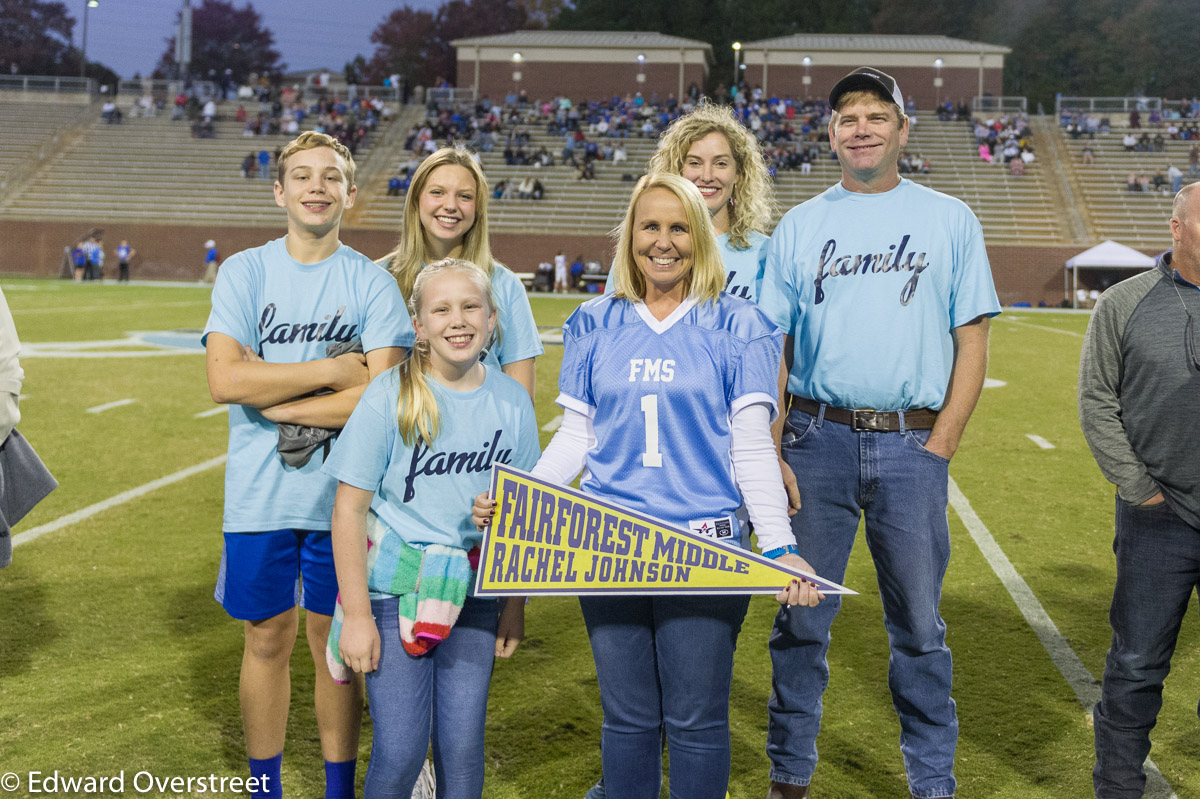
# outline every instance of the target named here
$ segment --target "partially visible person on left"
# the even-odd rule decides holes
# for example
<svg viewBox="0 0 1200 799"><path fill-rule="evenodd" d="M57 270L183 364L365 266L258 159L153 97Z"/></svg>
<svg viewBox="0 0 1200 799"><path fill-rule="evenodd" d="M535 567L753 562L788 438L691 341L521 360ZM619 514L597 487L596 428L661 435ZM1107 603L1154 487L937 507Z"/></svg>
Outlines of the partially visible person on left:
<svg viewBox="0 0 1200 799"><path fill-rule="evenodd" d="M57 482L41 462L31 446L15 428L20 420L19 399L24 377L24 373L19 361L20 345L12 315L2 291L0 291L0 569L10 565L12 556L12 542L11 529L39 502L57 486Z"/></svg>

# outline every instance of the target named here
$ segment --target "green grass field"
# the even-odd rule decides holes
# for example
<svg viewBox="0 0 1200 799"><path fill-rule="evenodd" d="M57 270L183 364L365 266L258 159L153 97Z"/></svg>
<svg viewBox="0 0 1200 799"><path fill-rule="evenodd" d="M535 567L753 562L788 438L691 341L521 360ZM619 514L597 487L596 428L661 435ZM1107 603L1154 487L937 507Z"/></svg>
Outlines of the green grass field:
<svg viewBox="0 0 1200 799"><path fill-rule="evenodd" d="M162 776L246 775L237 694L242 629L211 599L221 548L222 468L209 468L16 547L13 566L0 572L0 771L21 775L17 796L35 796L25 783L29 771L100 777L126 771L128 796L136 771ZM20 427L62 483L16 530L18 534L226 453L226 415L195 416L211 409L200 352L148 357L78 357L87 353L157 350L146 338L119 347L131 332L200 329L208 316L208 290L181 286L124 286L5 280L2 284L23 342L42 354L22 358L26 375ZM993 323L989 377L1005 384L986 389L950 472L980 519L1091 675L1100 677L1109 637L1107 613L1115 571L1111 549L1113 492L1091 460L1076 419L1074 385L1086 315L1010 311ZM1091 796L1092 736L1084 709L955 512L950 512L953 554L941 606L955 658L955 692L962 726L957 770L961 797L1078 798ZM599 700L587 641L576 601L565 598L534 600L527 613L527 638L514 659L497 664L488 712L488 797L581 797L599 772ZM846 599L835 630L814 794L821 799L907 797L886 675L887 646L870 557L861 537L845 581L862 595ZM740 640L732 697L734 799L760 798L766 792L768 763L764 750L770 668L766 646L775 602L761 596L753 601ZM1194 613L1184 624L1154 742L1153 758L1180 798L1200 797L1200 755L1195 686L1200 684L1200 642ZM312 665L301 643L293 660L293 701L283 775L289 797L320 797L324 778L311 703ZM561 348L551 345L538 363L538 423L552 419ZM537 297L533 307L542 327L559 326L578 300ZM370 745L369 721L362 737L360 785ZM86 352L45 344L107 342ZM85 410L127 398L136 401L92 414ZM1056 448L1040 449L1026 434L1040 435Z"/></svg>

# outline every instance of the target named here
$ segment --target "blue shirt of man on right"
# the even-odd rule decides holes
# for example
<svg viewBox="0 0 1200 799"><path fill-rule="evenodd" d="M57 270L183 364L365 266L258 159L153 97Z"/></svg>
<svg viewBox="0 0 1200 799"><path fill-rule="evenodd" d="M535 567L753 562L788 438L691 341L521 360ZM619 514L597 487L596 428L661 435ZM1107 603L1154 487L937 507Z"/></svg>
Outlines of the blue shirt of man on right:
<svg viewBox="0 0 1200 799"><path fill-rule="evenodd" d="M902 94L892 76L865 66L844 77L831 89L829 138L842 170L842 181L787 213L772 236L758 304L785 333L781 406L790 409L776 426L799 554L821 575L837 582L843 578L861 517L865 515L867 542L876 566L890 646L889 683L901 725L901 748L912 796L923 799L955 795L953 768L958 732L955 704L950 695L952 667L938 604L950 549L947 517L948 467L979 396L986 371L988 319L1000 312L980 225L965 203L899 177L898 156L909 135ZM829 671L826 655L840 598L830 597L814 608L780 608L770 639L773 675L767 751L772 763L769 799L805 799L817 762L816 740Z"/></svg>

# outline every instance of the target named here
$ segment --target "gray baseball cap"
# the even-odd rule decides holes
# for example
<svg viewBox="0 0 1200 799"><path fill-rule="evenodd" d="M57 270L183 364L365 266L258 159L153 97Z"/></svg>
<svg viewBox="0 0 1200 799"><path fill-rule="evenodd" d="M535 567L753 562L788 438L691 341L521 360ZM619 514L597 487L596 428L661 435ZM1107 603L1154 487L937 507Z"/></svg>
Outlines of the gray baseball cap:
<svg viewBox="0 0 1200 799"><path fill-rule="evenodd" d="M829 102L832 108L836 108L841 97L848 92L858 90L867 90L881 93L884 97L888 98L903 111L904 105L904 98L895 79L889 75L877 69L869 67L860 67L847 75L837 82L829 94Z"/></svg>

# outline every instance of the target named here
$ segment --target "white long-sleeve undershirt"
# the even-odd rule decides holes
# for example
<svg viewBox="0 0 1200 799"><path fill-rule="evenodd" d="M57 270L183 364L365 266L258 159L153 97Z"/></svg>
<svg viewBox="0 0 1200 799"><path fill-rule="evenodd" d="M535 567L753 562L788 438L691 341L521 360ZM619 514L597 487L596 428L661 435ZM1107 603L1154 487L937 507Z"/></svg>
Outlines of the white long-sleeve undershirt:
<svg viewBox="0 0 1200 799"><path fill-rule="evenodd" d="M731 456L736 482L744 500L761 549L765 551L796 544L787 514L787 498L770 429L770 409L766 404L756 403L738 410L731 421ZM592 418L576 410L565 407L562 424L532 470L534 477L566 485L574 480L585 466L587 452L597 444Z"/></svg>

